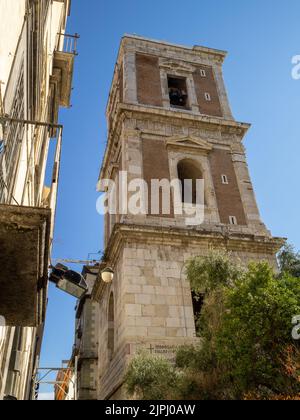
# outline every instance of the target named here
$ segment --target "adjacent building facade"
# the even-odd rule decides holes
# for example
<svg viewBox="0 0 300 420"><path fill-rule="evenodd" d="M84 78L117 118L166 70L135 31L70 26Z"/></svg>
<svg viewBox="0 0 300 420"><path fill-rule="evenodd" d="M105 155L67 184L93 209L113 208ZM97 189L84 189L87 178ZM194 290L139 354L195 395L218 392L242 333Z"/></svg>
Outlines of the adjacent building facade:
<svg viewBox="0 0 300 420"><path fill-rule="evenodd" d="M97 400L98 368L99 327L99 303L92 298L92 292L98 277L100 266L101 265L97 264L84 267L82 274L88 287L88 290L84 297L78 303L76 308L75 341L72 357L72 361L76 368L77 400Z"/></svg>
<svg viewBox="0 0 300 420"><path fill-rule="evenodd" d="M32 380L39 358L46 308L49 259L53 237L63 127L58 124L58 112L60 106L69 107L72 84L73 69L77 36L66 35L66 25L70 10L71 0L0 0L1 23L0 28L0 263L2 268L0 279L0 315L5 319L6 327L0 327L0 399L30 399L33 395Z"/></svg>

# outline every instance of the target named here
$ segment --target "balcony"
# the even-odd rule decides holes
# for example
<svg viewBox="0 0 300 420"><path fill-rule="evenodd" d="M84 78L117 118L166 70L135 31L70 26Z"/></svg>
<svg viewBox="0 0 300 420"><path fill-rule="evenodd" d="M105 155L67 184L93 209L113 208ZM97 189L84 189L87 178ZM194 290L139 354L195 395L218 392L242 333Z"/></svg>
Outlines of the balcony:
<svg viewBox="0 0 300 420"><path fill-rule="evenodd" d="M22 326L35 326L39 325L43 317L42 300L43 302L43 290L47 284L48 272L48 260L50 240L51 209L22 207L7 205L0 205L0 264L1 268L0 285L0 313L5 317L7 325Z"/></svg>
<svg viewBox="0 0 300 420"><path fill-rule="evenodd" d="M1 269L0 282L0 315L4 317L7 326L36 327L44 322L46 309L49 257L51 252L60 163L62 135L62 127L53 125L6 118L7 131L4 140L5 147L0 160L0 194L2 182L5 187L0 195L0 238L0 265ZM15 160L13 155L9 152L15 139L9 135L10 129L20 126L31 126L37 130L38 126L45 129L45 136L50 128L55 128L57 133L55 154L48 163L50 171L51 186L45 187L43 183L40 188L41 192L37 198L35 207L24 206L14 198L14 173L17 169L11 172L12 176L8 177L6 169L11 167L11 161Z"/></svg>
<svg viewBox="0 0 300 420"><path fill-rule="evenodd" d="M65 34L57 34L57 47L54 53L53 68L53 73L50 82L54 91L56 114L57 112L58 106L66 107L70 107L71 96L74 66L75 56L77 56L77 44L79 37L77 34L73 35Z"/></svg>

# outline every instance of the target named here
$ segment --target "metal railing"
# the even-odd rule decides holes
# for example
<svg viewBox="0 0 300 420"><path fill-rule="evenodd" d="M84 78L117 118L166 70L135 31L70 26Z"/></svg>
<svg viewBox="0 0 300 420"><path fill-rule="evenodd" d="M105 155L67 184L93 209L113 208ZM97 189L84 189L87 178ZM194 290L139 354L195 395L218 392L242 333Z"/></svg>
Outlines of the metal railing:
<svg viewBox="0 0 300 420"><path fill-rule="evenodd" d="M71 54L78 56L77 47L78 40L80 37L77 33L74 35L66 34L62 33L58 33L57 47L57 51Z"/></svg>

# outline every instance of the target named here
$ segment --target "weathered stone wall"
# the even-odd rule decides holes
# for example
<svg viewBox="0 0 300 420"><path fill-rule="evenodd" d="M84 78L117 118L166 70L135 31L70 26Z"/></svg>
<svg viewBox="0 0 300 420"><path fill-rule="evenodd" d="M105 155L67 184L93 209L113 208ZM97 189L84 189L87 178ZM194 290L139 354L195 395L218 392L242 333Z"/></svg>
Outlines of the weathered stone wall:
<svg viewBox="0 0 300 420"><path fill-rule="evenodd" d="M98 303L91 299L91 294L99 269L99 265L89 266L84 268L83 275L88 286L88 290L84 298L79 303L77 308L76 319L75 353L76 353L78 365L78 380L77 387L79 400L93 400L97 399L97 392L98 376L97 371L98 366L99 312L100 309Z"/></svg>
<svg viewBox="0 0 300 420"><path fill-rule="evenodd" d="M130 239L130 235L124 235L124 242L120 250L120 254L116 255L116 277L112 286L106 288L100 299L100 313L99 340L98 399L107 398L122 384L123 373L129 360L141 347L158 354L168 354L171 358L178 346L197 342L190 286L186 279L185 264L193 257L207 255L212 247L225 249L225 243L220 240L209 240L193 239L189 237L188 233L180 235L172 239L158 234L156 238L143 233L143 227L134 227L135 233L140 229L141 236L139 240ZM262 244L256 247L254 244L246 246L241 239L238 245L227 245L233 257L245 264L251 261L258 261L265 260L275 267L276 263L273 252ZM108 355L108 307L109 295L113 291L115 301L115 347L113 357L110 361Z"/></svg>
<svg viewBox="0 0 300 420"><path fill-rule="evenodd" d="M96 399L97 381L98 348L98 328L99 306L89 298L85 302L81 321L82 337L79 349L78 396L78 400L92 400Z"/></svg>

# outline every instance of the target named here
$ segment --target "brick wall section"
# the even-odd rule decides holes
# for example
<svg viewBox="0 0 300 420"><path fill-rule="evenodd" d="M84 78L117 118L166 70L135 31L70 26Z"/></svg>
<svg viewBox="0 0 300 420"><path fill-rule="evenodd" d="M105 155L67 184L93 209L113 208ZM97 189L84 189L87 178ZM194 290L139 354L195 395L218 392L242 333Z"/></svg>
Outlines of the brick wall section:
<svg viewBox="0 0 300 420"><path fill-rule="evenodd" d="M208 115L212 116L223 117L219 96L213 70L212 67L206 66L200 66L197 70L193 75L194 79L196 94L201 115L202 114ZM207 101L205 97L205 93L209 93L211 97L211 101ZM206 75L205 77L201 75L201 70L205 71Z"/></svg>
<svg viewBox="0 0 300 420"><path fill-rule="evenodd" d="M159 62L157 57L150 56L138 54L136 56L137 86L138 103L155 106L163 107L160 73L159 66Z"/></svg>
<svg viewBox="0 0 300 420"><path fill-rule="evenodd" d="M166 179L170 180L170 172L169 165L168 154L165 143L163 141L148 139L143 139L142 147L143 155L143 168L144 180L148 183L149 196L149 212L151 212L151 180L154 179L163 180L161 179ZM155 216L162 216L174 218L174 208L173 203L170 197L171 203L171 211L169 215L162 215L162 194L160 194L160 215L152 215Z"/></svg>
<svg viewBox="0 0 300 420"><path fill-rule="evenodd" d="M214 149L210 155L210 162L218 206L221 223L229 224L229 216L235 216L239 225L247 225L247 223L237 179L232 160L231 153L228 151L220 149ZM228 186L222 183L222 175L226 175L229 182Z"/></svg>

